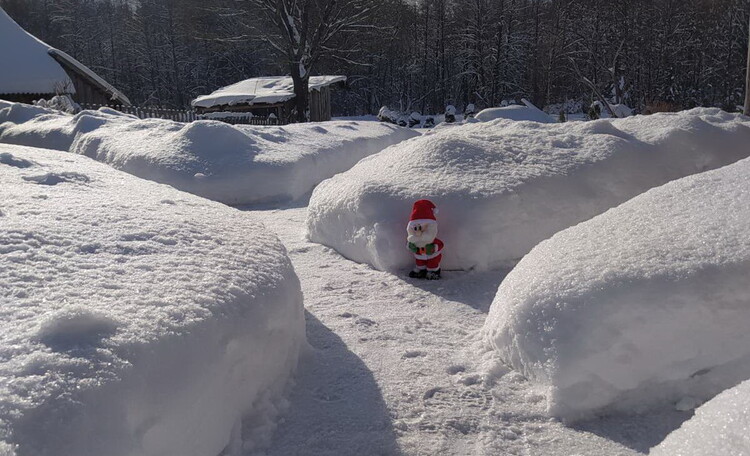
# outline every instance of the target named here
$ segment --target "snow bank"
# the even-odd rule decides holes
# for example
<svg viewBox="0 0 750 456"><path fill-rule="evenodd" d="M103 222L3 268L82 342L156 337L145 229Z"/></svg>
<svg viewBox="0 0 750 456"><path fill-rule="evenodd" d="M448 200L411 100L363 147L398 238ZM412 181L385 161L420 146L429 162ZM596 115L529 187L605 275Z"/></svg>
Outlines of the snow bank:
<svg viewBox="0 0 750 456"><path fill-rule="evenodd" d="M498 119L505 119L519 121L531 121L545 123L553 123L555 120L549 115L535 107L515 105L511 106L495 108L488 108L479 112L475 117L479 121L486 122Z"/></svg>
<svg viewBox="0 0 750 456"><path fill-rule="evenodd" d="M216 456L229 443L233 428L242 416L264 428L274 419L282 392L295 366L305 335L301 288L283 246L270 232L246 213L122 173L78 155L0 144L0 310L0 441L16 446L17 455L92 456L155 455ZM246 443L250 446L270 437L267 427Z"/></svg>
<svg viewBox="0 0 750 456"><path fill-rule="evenodd" d="M502 359L529 378L547 386L550 413L570 420L606 410L636 410L686 398L706 399L750 376L750 203L750 158L730 166L682 179L651 190L599 216L561 232L535 247L510 273L499 288L484 327L485 337Z"/></svg>
<svg viewBox="0 0 750 456"><path fill-rule="evenodd" d="M71 151L104 162L116 168L146 179L168 184L185 191L228 204L244 204L293 200L306 194L321 181L351 167L364 157L418 134L395 126L370 122L345 121L314 124L298 124L280 127L260 126L234 126L214 121L199 121L187 124L157 119L142 120L112 110L86 111L70 116L28 105L13 104L0 110L0 142Z"/></svg>
<svg viewBox="0 0 750 456"><path fill-rule="evenodd" d="M404 247L405 228L413 201L424 198L434 201L439 208L440 237L446 244L443 267L449 269L492 269L512 265L538 243L560 230L590 218L651 188L683 176L728 164L750 155L750 124L747 117L728 114L716 109L697 109L692 111L580 123L552 124L498 120L442 129L390 148L361 162L350 170L322 183L313 193L309 207L307 226L310 239L334 248L348 258L386 270L410 267L412 259Z"/></svg>
<svg viewBox="0 0 750 456"><path fill-rule="evenodd" d="M681 428L671 433L662 443L651 450L650 456L741 456L750 454L750 390L750 380L741 384L722 393L696 410L695 416L683 424Z"/></svg>

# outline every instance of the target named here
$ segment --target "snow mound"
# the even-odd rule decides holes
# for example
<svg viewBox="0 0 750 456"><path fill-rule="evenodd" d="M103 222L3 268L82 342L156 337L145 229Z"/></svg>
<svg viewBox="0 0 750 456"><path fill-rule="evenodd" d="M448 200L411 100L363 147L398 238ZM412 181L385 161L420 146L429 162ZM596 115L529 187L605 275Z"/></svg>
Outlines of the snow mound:
<svg viewBox="0 0 750 456"><path fill-rule="evenodd" d="M740 456L750 454L750 386L750 380L745 382L722 393L696 410L695 416L683 424L681 428L671 433L662 443L651 450L650 456Z"/></svg>
<svg viewBox="0 0 750 456"><path fill-rule="evenodd" d="M688 397L704 400L750 376L750 239L750 158L730 166L684 178L651 190L599 216L557 234L535 247L510 273L499 288L484 327L485 338L504 361L528 377L548 387L549 413L572 420L601 411L639 410Z"/></svg>
<svg viewBox="0 0 750 456"><path fill-rule="evenodd" d="M409 267L413 261L404 246L405 228L413 201L424 198L432 200L439 208L440 237L446 244L443 267L447 269L494 269L512 265L538 243L556 232L597 215L651 188L681 177L725 165L750 155L750 124L747 117L725 113L717 109L696 109L687 112L563 124L547 124L501 120L441 129L390 148L359 163L350 170L322 183L314 190L309 206L307 226L310 240L332 247L348 258L386 271Z"/></svg>
<svg viewBox="0 0 750 456"><path fill-rule="evenodd" d="M11 104L0 110L0 142L68 151L84 155L140 177L171 185L178 189L221 202L234 205L295 200L310 192L319 182L351 167L361 159L394 144L420 134L396 126L371 122L343 121L273 127L267 126L235 126L215 121L198 121L187 124L157 119L142 120L112 110L84 111L72 116L38 107L20 104Z"/></svg>
<svg viewBox="0 0 750 456"><path fill-rule="evenodd" d="M122 173L85 157L19 146L0 145L0 310L0 450L15 447L17 455L94 456L157 455L216 456L232 441L238 441L237 425L243 417L263 429L247 428L247 448L263 444L270 432L305 338L301 288L283 246L268 230L246 213Z"/></svg>
<svg viewBox="0 0 750 456"><path fill-rule="evenodd" d="M505 119L517 121L531 121L543 123L553 123L554 119L550 116L537 108L526 106L514 105L512 106L493 108L488 108L479 112L475 117L478 121L485 122L500 119Z"/></svg>

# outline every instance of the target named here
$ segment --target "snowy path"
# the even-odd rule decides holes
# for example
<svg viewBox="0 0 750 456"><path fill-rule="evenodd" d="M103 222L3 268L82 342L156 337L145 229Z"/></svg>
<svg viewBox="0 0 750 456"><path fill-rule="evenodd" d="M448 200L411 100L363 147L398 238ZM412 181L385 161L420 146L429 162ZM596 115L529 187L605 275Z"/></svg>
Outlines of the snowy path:
<svg viewBox="0 0 750 456"><path fill-rule="evenodd" d="M305 207L277 210L253 211L278 234L288 249L304 291L308 340L313 348L302 361L284 420L277 430L267 456L318 455L485 455L628 455L646 452L687 417L683 414L669 413L660 415L612 418L567 427L544 416L544 399L519 375L510 371L493 385L485 385L478 373L479 356L473 346L474 335L484 322L485 315L503 275L499 273L447 273L440 282L412 281L347 260L331 249L304 240Z"/></svg>

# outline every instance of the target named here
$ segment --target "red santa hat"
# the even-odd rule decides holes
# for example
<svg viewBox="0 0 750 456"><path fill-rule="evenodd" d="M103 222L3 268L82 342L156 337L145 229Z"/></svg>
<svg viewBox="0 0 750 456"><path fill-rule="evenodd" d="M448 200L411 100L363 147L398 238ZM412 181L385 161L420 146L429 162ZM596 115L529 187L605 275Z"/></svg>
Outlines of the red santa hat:
<svg viewBox="0 0 750 456"><path fill-rule="evenodd" d="M410 218L410 223L414 222L417 223L437 223L435 215L439 212L435 205L431 201L424 199L415 201Z"/></svg>

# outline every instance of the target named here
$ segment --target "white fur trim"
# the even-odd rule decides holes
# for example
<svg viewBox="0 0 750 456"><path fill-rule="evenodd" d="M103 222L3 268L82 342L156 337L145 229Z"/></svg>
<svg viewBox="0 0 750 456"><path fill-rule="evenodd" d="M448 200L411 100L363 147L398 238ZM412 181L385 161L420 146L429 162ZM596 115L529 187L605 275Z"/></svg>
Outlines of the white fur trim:
<svg viewBox="0 0 750 456"><path fill-rule="evenodd" d="M439 209L438 208L434 208L433 211L433 215L437 215L439 213Z"/></svg>
<svg viewBox="0 0 750 456"><path fill-rule="evenodd" d="M435 258L440 255L442 254L442 250L439 250L431 255L427 255L413 254L415 258L415 259L422 260L427 260Z"/></svg>
<svg viewBox="0 0 750 456"><path fill-rule="evenodd" d="M431 223L436 224L437 222L436 220L430 219L418 219L409 221L407 226L411 226L413 224L429 224Z"/></svg>

